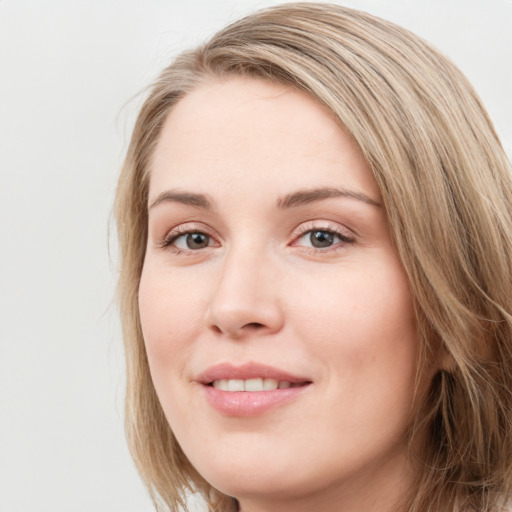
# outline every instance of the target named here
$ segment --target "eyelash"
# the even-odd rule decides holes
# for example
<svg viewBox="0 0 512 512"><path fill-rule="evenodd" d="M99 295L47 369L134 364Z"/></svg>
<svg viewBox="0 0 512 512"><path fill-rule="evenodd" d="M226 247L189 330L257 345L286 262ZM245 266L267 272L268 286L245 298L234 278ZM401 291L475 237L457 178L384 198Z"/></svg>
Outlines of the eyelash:
<svg viewBox="0 0 512 512"><path fill-rule="evenodd" d="M348 235L338 228L328 225L321 226L308 223L299 227L292 236L293 240L290 245L296 247L300 247L305 251L311 254L324 254L339 250L343 246L357 242L353 236ZM200 234L208 237L209 241L215 240L205 229L183 226L178 226L166 234L164 238L158 245L161 249L169 250L175 254L193 255L202 249L181 249L173 245L179 238L193 234ZM301 246L297 245L297 242L309 233L311 234L316 232L320 232L335 236L341 240L328 247L320 248ZM204 248L211 247L209 245Z"/></svg>
<svg viewBox="0 0 512 512"><path fill-rule="evenodd" d="M211 240L215 239L204 230L192 227L188 227L185 225L183 226L178 226L166 234L162 242L158 244L160 248L165 250L169 250L175 254L184 254L189 255L193 254L199 250L199 249L194 250L192 249L187 250L181 249L173 245L178 239L187 235L194 234L201 234L207 236Z"/></svg>
<svg viewBox="0 0 512 512"><path fill-rule="evenodd" d="M328 224L326 225L315 225L315 223L307 223L300 226L293 236L292 246L297 246L297 242L308 234L312 234L316 232L320 232L335 236L335 237L339 238L339 241L327 247L321 248L301 246L301 248L311 254L324 254L340 250L343 247L348 244L355 244L356 239L339 228Z"/></svg>

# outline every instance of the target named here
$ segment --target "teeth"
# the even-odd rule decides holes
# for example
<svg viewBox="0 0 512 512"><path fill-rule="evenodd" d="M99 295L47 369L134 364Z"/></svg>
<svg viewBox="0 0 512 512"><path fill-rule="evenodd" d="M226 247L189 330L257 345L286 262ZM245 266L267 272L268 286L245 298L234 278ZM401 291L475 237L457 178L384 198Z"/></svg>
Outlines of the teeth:
<svg viewBox="0 0 512 512"><path fill-rule="evenodd" d="M217 380L213 381L213 387L218 389L227 391L228 389L228 381L225 379L220 379L222 380Z"/></svg>
<svg viewBox="0 0 512 512"><path fill-rule="evenodd" d="M228 391L234 391L232 392L240 391L244 391L244 382L243 380L235 379L231 379L227 381L228 389Z"/></svg>
<svg viewBox="0 0 512 512"><path fill-rule="evenodd" d="M246 391L262 391L264 388L263 384L263 380L260 378L255 378L253 379L249 379L245 380L245 384L244 389Z"/></svg>
<svg viewBox="0 0 512 512"><path fill-rule="evenodd" d="M269 391L279 389L284 389L292 387L291 381L279 381L269 378L253 378L245 380L237 379L222 379L213 381L213 387L220 390L234 392L247 391L245 392Z"/></svg>
<svg viewBox="0 0 512 512"><path fill-rule="evenodd" d="M278 381L274 379L266 378L267 379L263 379L263 390L265 391L274 390L278 388Z"/></svg>

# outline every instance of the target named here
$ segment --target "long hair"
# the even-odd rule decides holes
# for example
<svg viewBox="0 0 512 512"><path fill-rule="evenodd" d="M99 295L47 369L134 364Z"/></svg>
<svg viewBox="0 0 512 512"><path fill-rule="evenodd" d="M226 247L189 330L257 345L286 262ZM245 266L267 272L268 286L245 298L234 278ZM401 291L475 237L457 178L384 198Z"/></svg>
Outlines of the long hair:
<svg viewBox="0 0 512 512"><path fill-rule="evenodd" d="M449 60L415 35L391 23L362 12L333 5L300 3L282 5L255 13L225 28L197 49L183 53L156 79L138 116L118 186L115 209L121 251L121 269L118 289L127 362L126 431L132 455L157 507L177 512L189 491L200 491L209 503L210 510L235 511L237 502L214 489L194 470L179 447L166 420L152 384L139 320L138 290L147 239L147 205L150 162L164 122L172 108L185 94L214 77L246 76L282 84L304 91L328 107L356 140L377 181L396 248L409 279L415 301L422 361L444 360L411 426L411 435L420 430L427 433L422 455L411 461L418 477L407 501L410 512L470 510L481 512L496 511L511 488L512 474L512 169L482 104L465 77Z"/></svg>

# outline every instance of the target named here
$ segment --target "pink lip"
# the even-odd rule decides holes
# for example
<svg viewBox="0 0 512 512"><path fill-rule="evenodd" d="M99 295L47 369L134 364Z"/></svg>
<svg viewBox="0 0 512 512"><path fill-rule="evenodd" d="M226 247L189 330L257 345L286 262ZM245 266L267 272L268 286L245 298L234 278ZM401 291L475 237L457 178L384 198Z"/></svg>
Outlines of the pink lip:
<svg viewBox="0 0 512 512"><path fill-rule="evenodd" d="M224 363L211 367L199 375L196 380L201 384L207 400L212 407L224 415L235 417L248 417L260 415L271 409L289 402L301 396L311 383L309 379L294 375L276 368L256 363L249 363L239 366L234 366L228 363ZM270 378L280 381L287 381L297 384L304 384L294 387L269 391L247 392L237 392L223 391L213 387L211 383L216 380L225 379L241 379L245 380L252 378Z"/></svg>
<svg viewBox="0 0 512 512"><path fill-rule="evenodd" d="M310 379L294 375L276 368L258 363L251 362L239 366L235 366L228 363L224 363L213 366L209 368L195 379L202 384L209 384L215 380L226 379L242 379L244 380L252 378L271 378L280 381L288 381L294 383L310 382Z"/></svg>

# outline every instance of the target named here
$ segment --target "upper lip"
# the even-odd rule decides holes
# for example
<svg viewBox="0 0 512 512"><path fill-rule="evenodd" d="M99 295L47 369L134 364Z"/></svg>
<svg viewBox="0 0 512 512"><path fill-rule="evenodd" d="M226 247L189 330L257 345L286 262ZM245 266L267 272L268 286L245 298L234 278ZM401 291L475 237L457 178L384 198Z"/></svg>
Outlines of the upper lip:
<svg viewBox="0 0 512 512"><path fill-rule="evenodd" d="M196 381L202 384L209 384L216 380L227 379L238 379L245 380L255 378L269 378L281 381L287 381L293 383L304 383L312 381L304 377L295 375L274 367L254 362L250 362L236 366L229 363L222 363L210 367L196 377Z"/></svg>

